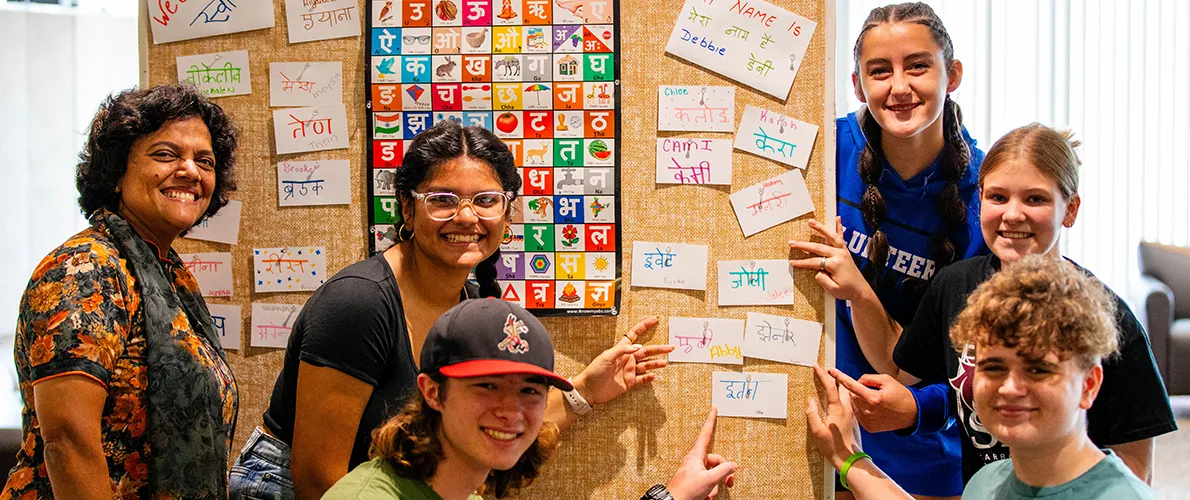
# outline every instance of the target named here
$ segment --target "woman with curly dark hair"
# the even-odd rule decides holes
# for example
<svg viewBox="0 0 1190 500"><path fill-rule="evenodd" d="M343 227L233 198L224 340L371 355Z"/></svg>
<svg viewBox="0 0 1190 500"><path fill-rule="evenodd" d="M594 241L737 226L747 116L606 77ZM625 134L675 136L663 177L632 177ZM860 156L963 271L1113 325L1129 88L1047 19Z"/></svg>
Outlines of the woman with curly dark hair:
<svg viewBox="0 0 1190 500"><path fill-rule="evenodd" d="M237 389L197 283L171 246L175 239L224 205L234 186L236 130L227 114L192 87L173 85L121 92L106 99L95 116L77 168L78 203L91 224L48 255L34 271L21 303L15 342L15 356L23 401L24 444L0 496L7 498L225 498L228 449L234 431L238 402Z"/></svg>
<svg viewBox="0 0 1190 500"><path fill-rule="evenodd" d="M503 236L511 223L512 209L521 181L510 149L490 131L445 120L418 134L407 149L396 181L402 217L397 245L339 271L313 294L295 320L282 367L261 425L251 436L230 472L232 498L317 499L344 474L367 460L373 430L398 410L417 389L418 357L433 322L446 311L467 298L500 297L495 266ZM563 429L593 406L608 402L655 376L649 372L667 364L655 356L673 350L672 346L642 346L634 344L637 335L656 324L656 317L641 321L574 378L574 390L564 394L550 390L545 419ZM478 284L467 279L473 268Z"/></svg>

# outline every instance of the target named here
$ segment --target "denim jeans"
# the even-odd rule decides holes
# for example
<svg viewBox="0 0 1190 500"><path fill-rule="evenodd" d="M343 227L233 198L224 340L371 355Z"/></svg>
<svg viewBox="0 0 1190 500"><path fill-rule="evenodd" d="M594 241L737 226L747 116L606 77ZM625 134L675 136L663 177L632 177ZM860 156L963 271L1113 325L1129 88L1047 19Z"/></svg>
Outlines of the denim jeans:
<svg viewBox="0 0 1190 500"><path fill-rule="evenodd" d="M290 470L291 449L288 445L266 433L258 426L249 438L236 461L230 470L229 485L230 500L293 500L295 496Z"/></svg>

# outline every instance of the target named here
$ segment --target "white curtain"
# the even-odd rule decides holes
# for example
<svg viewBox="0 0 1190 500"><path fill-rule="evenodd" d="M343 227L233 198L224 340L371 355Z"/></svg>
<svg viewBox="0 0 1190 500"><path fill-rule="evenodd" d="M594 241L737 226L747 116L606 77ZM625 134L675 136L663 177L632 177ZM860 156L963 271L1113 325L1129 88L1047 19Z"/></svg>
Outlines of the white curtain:
<svg viewBox="0 0 1190 500"><path fill-rule="evenodd" d="M100 102L110 93L138 84L138 44L135 2L127 1L132 7L117 12L30 4L0 3L0 59L4 65L0 75L0 169L4 195L0 197L0 298L0 427L20 427L20 407L12 358L12 341L20 297L36 264L50 251L87 224L77 208L74 170L87 127Z"/></svg>
<svg viewBox="0 0 1190 500"><path fill-rule="evenodd" d="M1130 284L1138 274L1136 245L1143 240L1190 246L1190 167L1185 150L1190 144L1190 100L1190 2L1177 0L936 0L927 2L940 14L954 42L956 55L964 64L964 80L953 96L964 111L965 125L985 151L1008 130L1034 121L1072 130L1083 143L1079 151L1082 162L1080 192L1083 202L1077 222L1063 237L1064 254L1091 270L1125 298L1130 297ZM838 0L836 113L841 116L860 107L851 88L852 48L868 11L889 1Z"/></svg>

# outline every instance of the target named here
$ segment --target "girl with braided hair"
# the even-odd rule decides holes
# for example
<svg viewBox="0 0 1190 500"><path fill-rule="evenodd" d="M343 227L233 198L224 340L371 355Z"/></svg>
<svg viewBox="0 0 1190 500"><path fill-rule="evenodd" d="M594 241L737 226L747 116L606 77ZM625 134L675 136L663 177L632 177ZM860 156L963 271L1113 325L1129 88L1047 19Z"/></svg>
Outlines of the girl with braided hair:
<svg viewBox="0 0 1190 500"><path fill-rule="evenodd" d="M854 46L855 67L852 80L856 96L866 106L837 121L837 182L839 218L833 228L812 220L810 226L825 237L826 243L790 242L791 249L808 254L806 258L790 260L793 267L817 271L816 279L837 301L837 369L862 381L865 374L894 373L891 354L902 325L910 323L929 280L939 268L958 260L988 253L979 232L977 175L983 155L963 127L960 109L948 95L962 82L962 63L954 58L952 41L936 12L921 2L879 7L871 11ZM917 498L956 497L962 492L959 431L952 426L935 433L863 433L864 448L876 450L877 465ZM937 388L913 392L910 405L919 398L945 399L945 391ZM907 432L917 425L910 421Z"/></svg>

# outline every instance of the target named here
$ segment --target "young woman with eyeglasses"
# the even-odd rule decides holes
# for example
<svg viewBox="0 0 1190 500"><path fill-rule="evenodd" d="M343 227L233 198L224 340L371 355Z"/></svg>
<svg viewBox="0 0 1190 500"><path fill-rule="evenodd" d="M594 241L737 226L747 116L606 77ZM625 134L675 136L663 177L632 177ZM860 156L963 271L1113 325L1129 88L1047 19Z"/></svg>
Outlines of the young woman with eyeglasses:
<svg viewBox="0 0 1190 500"><path fill-rule="evenodd" d="M510 151L491 131L446 120L415 137L397 174L402 220L397 245L338 272L313 294L295 321L282 370L278 376L262 426L256 428L231 471L231 498L318 498L354 466L367 461L372 430L398 411L416 387L420 350L433 322L451 307L468 298L500 296L495 267L502 238L511 221L511 207L521 183ZM655 357L674 349L670 346L642 346L634 344L636 336L658 323L655 317L636 324L616 345L601 354L573 380L578 398L592 405L602 404L653 378L651 371L666 366L666 361ZM565 429L588 407L557 391L550 392L545 419ZM467 281L474 268L478 284Z"/></svg>

